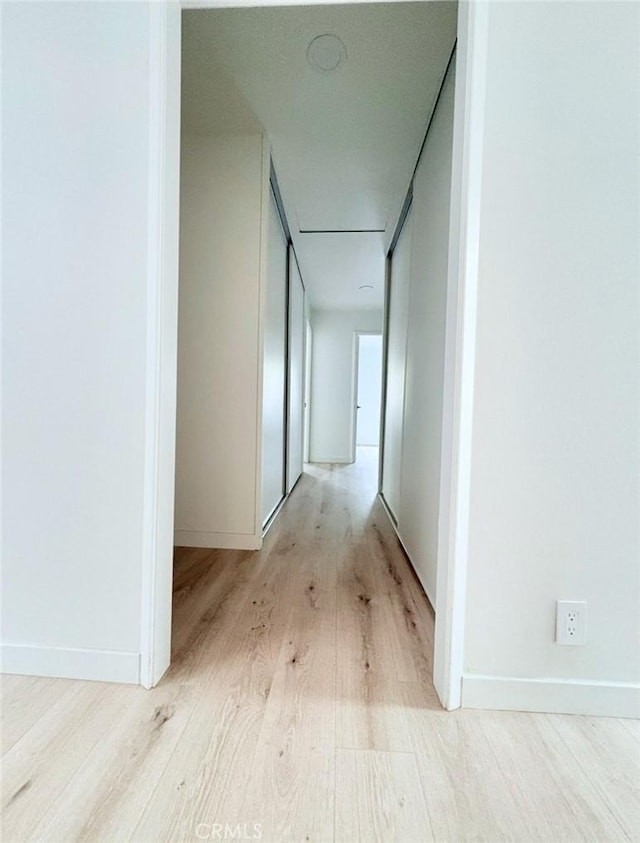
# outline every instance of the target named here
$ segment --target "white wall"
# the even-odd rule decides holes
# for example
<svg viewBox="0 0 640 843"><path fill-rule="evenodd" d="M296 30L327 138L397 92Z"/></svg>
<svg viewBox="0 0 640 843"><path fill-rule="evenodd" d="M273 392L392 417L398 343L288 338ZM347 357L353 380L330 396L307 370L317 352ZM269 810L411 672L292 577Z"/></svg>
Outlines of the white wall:
<svg viewBox="0 0 640 843"><path fill-rule="evenodd" d="M152 105L166 68L157 61L162 39L153 29L156 13L145 4L65 4L33 3L2 5L3 98L3 595L3 670L135 682L140 678L143 561L147 555L144 526L145 500L149 283L163 295L155 270L159 258L153 225L161 225L148 201L151 160L156 153ZM169 342L176 326L166 325L165 342Z"/></svg>
<svg viewBox="0 0 640 843"><path fill-rule="evenodd" d="M353 462L354 422L354 366L355 332L360 331L382 331L382 313L374 310L346 311L312 310L311 321L313 336L311 372L310 443L310 462Z"/></svg>
<svg viewBox="0 0 640 843"><path fill-rule="evenodd" d="M271 191L268 206L268 241L267 270L264 288L264 326L262 440L261 486L262 490L262 523L266 522L285 496L285 457L286 411L285 402L287 367L287 274L288 246L273 193Z"/></svg>
<svg viewBox="0 0 640 843"><path fill-rule="evenodd" d="M176 543L188 546L257 547L261 541L261 516L257 510L258 486L260 481L258 431L260 416L260 293L261 259L260 241L264 202L268 202L268 167L262 135L183 137L181 180L179 345L176 477Z"/></svg>
<svg viewBox="0 0 640 843"><path fill-rule="evenodd" d="M490 9L482 192L473 450L471 488L464 705L639 715L640 500L639 255L639 187L640 7L637 3L584 3L556 4L493 4ZM553 643L556 599L588 600L588 644L583 647L563 647Z"/></svg>
<svg viewBox="0 0 640 843"><path fill-rule="evenodd" d="M362 334L358 339L357 421L356 444L366 446L378 446L380 441L381 385L382 387L382 335L372 335Z"/></svg>

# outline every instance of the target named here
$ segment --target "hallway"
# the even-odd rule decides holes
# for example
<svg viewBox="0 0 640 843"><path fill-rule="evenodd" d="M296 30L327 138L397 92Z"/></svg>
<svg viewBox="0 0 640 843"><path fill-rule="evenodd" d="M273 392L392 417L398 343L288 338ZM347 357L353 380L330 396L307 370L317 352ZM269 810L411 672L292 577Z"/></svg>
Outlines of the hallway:
<svg viewBox="0 0 640 843"><path fill-rule="evenodd" d="M3 678L4 840L142 842L225 839L214 824L229 825L239 839L275 841L364 841L625 840L637 838L638 809L634 767L640 739L636 723L612 719L474 711L443 712L431 684L432 614L376 497L376 450L363 448L355 465L310 465L268 535L262 552L180 549L175 554L173 667L156 689L29 677Z"/></svg>

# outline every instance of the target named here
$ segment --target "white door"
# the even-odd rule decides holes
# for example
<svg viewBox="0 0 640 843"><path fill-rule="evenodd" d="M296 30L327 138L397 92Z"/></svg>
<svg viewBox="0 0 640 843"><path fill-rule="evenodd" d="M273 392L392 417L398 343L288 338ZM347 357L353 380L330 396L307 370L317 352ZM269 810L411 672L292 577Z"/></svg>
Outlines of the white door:
<svg viewBox="0 0 640 843"><path fill-rule="evenodd" d="M412 213L409 209L392 257L388 310L388 320L385 425L382 466L382 491L384 499L397 522L400 509L402 449L404 417L405 373L410 281L412 230Z"/></svg>
<svg viewBox="0 0 640 843"><path fill-rule="evenodd" d="M311 390L311 370L312 348L312 330L309 320L305 318L305 344L304 349L305 371L304 394L304 443L303 447L304 457L304 462L309 462L310 440L310 412Z"/></svg>
<svg viewBox="0 0 640 843"><path fill-rule="evenodd" d="M382 335L358 335L357 411L356 444L363 446L378 446L380 437L380 411L382 367Z"/></svg>
<svg viewBox="0 0 640 843"><path fill-rule="evenodd" d="M289 274L289 349L288 372L289 379L288 398L288 424L287 493L291 491L302 473L303 459L304 415L303 411L304 397L304 345L305 335L304 288L292 247L290 247Z"/></svg>

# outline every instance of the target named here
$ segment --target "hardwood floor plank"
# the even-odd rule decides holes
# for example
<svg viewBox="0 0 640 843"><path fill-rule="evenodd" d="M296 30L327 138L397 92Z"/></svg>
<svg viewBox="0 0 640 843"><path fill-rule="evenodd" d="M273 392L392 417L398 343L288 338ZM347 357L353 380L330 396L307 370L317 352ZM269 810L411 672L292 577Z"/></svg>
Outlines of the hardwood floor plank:
<svg viewBox="0 0 640 843"><path fill-rule="evenodd" d="M388 595L376 587L376 577L372 574L369 554L366 547L359 546L347 546L339 562L337 635L340 646L337 657L336 743L338 747L353 749L370 749L411 751L412 747L405 721L394 670L393 649L384 619L389 617L391 607Z"/></svg>
<svg viewBox="0 0 640 843"><path fill-rule="evenodd" d="M206 575L209 569L214 568L219 561L224 558L225 552L217 549L203 548L194 548L175 546L174 550L173 567L173 596L174 610L179 602L193 593L193 587L202 576Z"/></svg>
<svg viewBox="0 0 640 843"><path fill-rule="evenodd" d="M136 694L144 693L143 689L131 686L122 686L77 682L71 695L64 696L21 738L3 758L2 807L3 834L6 841L22 841L28 839L41 817L56 800L98 741L108 736L114 723Z"/></svg>
<svg viewBox="0 0 640 843"><path fill-rule="evenodd" d="M589 798L590 807L597 810L599 820L611 835L611 839L631 840L640 836L640 747L628 739L628 732L616 721L612 719L579 716L547 715L546 720L560 737L570 756L567 767L577 764L599 798Z"/></svg>
<svg viewBox="0 0 640 843"><path fill-rule="evenodd" d="M312 519L301 525L296 544L300 578L285 604L291 606L283 633L270 692L248 779L241 787L242 769L235 765L226 785L223 800L228 815L243 822L258 821L265 840L331 840L333 833L333 802L334 796L336 615L337 563L334 549L318 538L317 524Z"/></svg>
<svg viewBox="0 0 640 843"><path fill-rule="evenodd" d="M338 565L338 640L341 644L338 653L337 709L337 747L411 752L413 747L406 720L400 681L407 673L423 684L421 705L440 708L430 677L433 617L424 594L414 582L405 556L395 536L386 538L378 526L379 519L386 516L377 503L367 517L367 531L360 543L344 546Z"/></svg>
<svg viewBox="0 0 640 843"><path fill-rule="evenodd" d="M184 729L192 710L196 690L192 684L167 683L149 692L139 689L140 693L134 695L130 704L112 725L107 740L100 740L88 754L81 766L30 836L31 840L47 843L54 840L92 843L97 840L117 842L122 839L122 828L134 828L153 792L154 787Z"/></svg>
<svg viewBox="0 0 640 843"><path fill-rule="evenodd" d="M640 742L640 720L622 719L617 720L617 721L621 727L625 729L630 736L637 741Z"/></svg>
<svg viewBox="0 0 640 843"><path fill-rule="evenodd" d="M381 503L377 500L371 512L369 528L366 535L367 545L372 558L372 568L379 578L380 588L386 590L392 607L386 624L393 649L393 663L398 681L420 682L427 691L432 692L433 656L433 641L435 618L433 611L414 573ZM432 694L433 703L440 707L436 697Z"/></svg>
<svg viewBox="0 0 640 843"><path fill-rule="evenodd" d="M47 712L49 708L64 696L71 695L75 684L72 680L25 676L5 676L2 679L0 694L2 699L2 720L0 728L1 738L0 744L2 755L6 754L15 744Z"/></svg>
<svg viewBox="0 0 640 843"><path fill-rule="evenodd" d="M438 711L423 705L423 693L421 686L407 683L403 687L408 708L407 715L414 744L417 764L436 840L492 841L503 840L533 840L525 816L514 801L510 780L504 774L480 725L484 712L455 711L451 712Z"/></svg>
<svg viewBox="0 0 640 843"><path fill-rule="evenodd" d="M434 840L428 812L421 787L414 754L358 750L338 749L336 759L336 802L335 843L388 843L393 840L402 843L413 843Z"/></svg>
<svg viewBox="0 0 640 843"><path fill-rule="evenodd" d="M583 804L577 800L572 788L563 786L563 776L558 776L557 766L547 749L546 740L538 739L532 727L531 715L517 712L478 712L474 722L486 738L505 782L504 790L489 795L493 812L501 811L508 798L516 808L522 823L521 828L513 824L511 832L515 839L538 841L574 841L620 839L617 837L604 837L591 803ZM543 715L533 715L536 723L543 723Z"/></svg>
<svg viewBox="0 0 640 843"><path fill-rule="evenodd" d="M600 798L574 753L562 739L554 725L552 716L509 712L478 712L477 725L484 733L507 783L506 789L526 824L525 828L520 831L521 839L576 841L613 841L634 839L616 814L608 800ZM588 752L588 742L585 735L575 746L581 753ZM610 732L610 723L603 719L603 729ZM570 717L569 722L576 723L582 718ZM608 792L609 798L615 793L612 787ZM618 760L614 768L621 770Z"/></svg>
<svg viewBox="0 0 640 843"><path fill-rule="evenodd" d="M260 821L266 840L332 840L334 819L335 685L335 610L307 604L293 608L286 630L247 786L237 817ZM232 792L239 792L236 784L227 792L233 806Z"/></svg>
<svg viewBox="0 0 640 843"><path fill-rule="evenodd" d="M246 787L250 767L249 759L253 757L271 688L291 606L310 599L309 586L322 599L323 587L314 585L311 567L307 565L291 566L296 554L297 541L290 531L281 530L262 554L265 565L255 566L254 575L244 587L245 601L241 612L218 629L216 637L216 657L210 658L208 679L204 692L197 701L180 743L173 754L135 831L133 839L155 840L159 834L168 833L172 840L192 839L196 822L216 822L222 807L226 807L227 782L238 782L238 788Z"/></svg>

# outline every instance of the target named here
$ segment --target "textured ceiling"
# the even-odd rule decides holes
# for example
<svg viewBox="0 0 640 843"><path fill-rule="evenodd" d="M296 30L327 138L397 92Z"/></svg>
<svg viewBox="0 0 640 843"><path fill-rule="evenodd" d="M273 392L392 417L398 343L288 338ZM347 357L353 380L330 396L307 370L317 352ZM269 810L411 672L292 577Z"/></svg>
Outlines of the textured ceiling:
<svg viewBox="0 0 640 843"><path fill-rule="evenodd" d="M303 275L313 306L336 307L381 306L385 243L396 221L424 135L426 124L455 39L457 7L452 1L383 4L185 11L183 15L183 131L212 134L266 130L272 142L273 157ZM324 33L336 34L345 45L346 57L337 69L325 74L310 66L305 54L311 41ZM307 234L303 231L381 229L383 234ZM374 280L375 291L364 294L357 290L365 277Z"/></svg>

